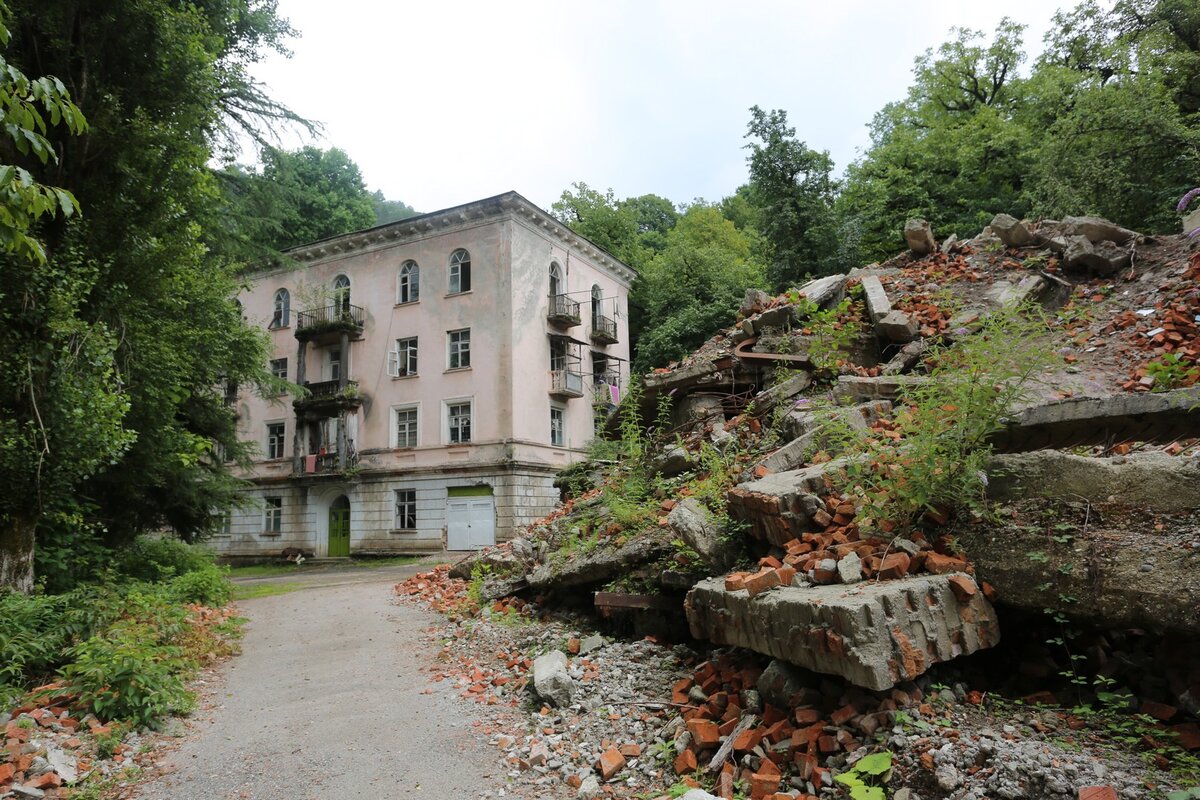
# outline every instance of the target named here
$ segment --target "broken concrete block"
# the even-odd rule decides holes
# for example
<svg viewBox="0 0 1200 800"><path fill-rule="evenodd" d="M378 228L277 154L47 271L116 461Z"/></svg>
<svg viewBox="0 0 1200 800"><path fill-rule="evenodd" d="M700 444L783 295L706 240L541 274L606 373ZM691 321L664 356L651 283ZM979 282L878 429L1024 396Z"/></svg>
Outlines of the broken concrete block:
<svg viewBox="0 0 1200 800"><path fill-rule="evenodd" d="M904 228L904 235L909 248L915 254L919 256L927 255L937 250L937 245L932 233L930 225L925 219L913 219L906 222Z"/></svg>
<svg viewBox="0 0 1200 800"><path fill-rule="evenodd" d="M672 412L672 422L676 428L694 428L711 423L724 422L724 405L721 397L711 394L698 393L689 395L679 400Z"/></svg>
<svg viewBox="0 0 1200 800"><path fill-rule="evenodd" d="M605 583L637 566L653 561L675 550L671 542L672 537L667 529L656 529L648 533L629 539L626 543L615 549L597 548L581 556L568 559L555 559L540 564L527 575L528 586L542 590L559 589Z"/></svg>
<svg viewBox="0 0 1200 800"><path fill-rule="evenodd" d="M862 579L861 559L857 553L852 551L837 562L837 570L840 579L843 584L849 584L856 583Z"/></svg>
<svg viewBox="0 0 1200 800"><path fill-rule="evenodd" d="M995 455L986 467L989 475L988 495L992 499L1002 501L1033 497L1080 499L1093 503L1115 503L1129 507L1152 508L1159 512L1188 511L1200 508L1200 459L1182 460L1157 452L1106 458L1089 457L1053 450L1039 450L1027 453Z"/></svg>
<svg viewBox="0 0 1200 800"><path fill-rule="evenodd" d="M781 547L811 529L813 516L825 509L818 495L827 494L826 473L834 474L844 467L845 461L835 460L807 468L771 474L751 482L741 484L728 492L728 512L732 517L749 523L752 535Z"/></svg>
<svg viewBox="0 0 1200 800"><path fill-rule="evenodd" d="M762 698L777 708L794 708L820 702L822 698L820 692L813 688L811 674L782 659L773 659L763 671L756 682L755 686Z"/></svg>
<svg viewBox="0 0 1200 800"><path fill-rule="evenodd" d="M755 288L751 288L746 290L744 298L739 309L740 314L744 317L749 317L762 311L772 302L773 298L766 292Z"/></svg>
<svg viewBox="0 0 1200 800"><path fill-rule="evenodd" d="M919 329L917 322L911 315L899 310L892 310L879 320L875 327L877 335L884 340L901 344L908 343L915 339Z"/></svg>
<svg viewBox="0 0 1200 800"><path fill-rule="evenodd" d="M1127 250L1120 248L1108 241L1102 241L1097 244L1092 243L1087 237L1080 235L1067 236L1067 246L1063 254L1064 264L1068 269L1083 269L1101 276L1111 275L1130 265L1132 257Z"/></svg>
<svg viewBox="0 0 1200 800"><path fill-rule="evenodd" d="M669 513L667 519L669 527L708 563L723 568L733 555L729 544L724 537L724 531L714 522L710 513L699 500L693 497L688 497L679 501Z"/></svg>
<svg viewBox="0 0 1200 800"><path fill-rule="evenodd" d="M838 383L833 390L835 399L857 401L885 399L893 400L900 396L906 389L928 382L928 378L922 376L900 375L890 375L877 377L839 376Z"/></svg>
<svg viewBox="0 0 1200 800"><path fill-rule="evenodd" d="M882 369L882 375L898 375L909 371L914 368L924 354L928 346L924 339L911 342L903 346Z"/></svg>
<svg viewBox="0 0 1200 800"><path fill-rule="evenodd" d="M792 401L803 393L812 383L812 375L805 371L798 371L786 380L769 388L755 396L754 401L755 414L761 417L767 415L778 406Z"/></svg>
<svg viewBox="0 0 1200 800"><path fill-rule="evenodd" d="M1088 216L1081 217L1066 217L1061 224L1063 232L1068 236L1082 236L1092 243L1109 242L1120 244L1143 237L1135 231L1126 229L1103 218Z"/></svg>
<svg viewBox="0 0 1200 800"><path fill-rule="evenodd" d="M890 301L880 279L873 275L863 276L861 282L864 292L866 307L872 324L876 324L892 310Z"/></svg>
<svg viewBox="0 0 1200 800"><path fill-rule="evenodd" d="M997 299L1000 305L1006 307L1015 307L1030 303L1036 303L1046 292L1050 287L1050 282L1041 275L1032 274L1024 276L1016 286L1009 284L1002 284Z"/></svg>
<svg viewBox="0 0 1200 800"><path fill-rule="evenodd" d="M766 310L759 315L751 319L754 335L760 336L767 332L781 330L789 327L798 320L795 307L791 305L785 305Z"/></svg>
<svg viewBox="0 0 1200 800"><path fill-rule="evenodd" d="M981 592L962 603L954 593L948 576L916 576L894 581L801 588L782 587L750 599L745 592L726 592L721 579L708 579L697 584L688 595L685 607L692 635L719 644L744 647L818 672L840 675L859 686L880 691L921 675L933 664L989 647L1000 641L996 614Z"/></svg>
<svg viewBox="0 0 1200 800"><path fill-rule="evenodd" d="M848 276L844 274L834 274L811 281L798 289L799 294L823 309L840 302L843 297Z"/></svg>
<svg viewBox="0 0 1200 800"><path fill-rule="evenodd" d="M665 477L672 477L691 470L695 465L689 452L679 445L672 445L659 452L652 461L651 468L655 474Z"/></svg>
<svg viewBox="0 0 1200 800"><path fill-rule="evenodd" d="M1035 239L1023 222L1007 214L1002 213L996 215L991 221L990 226L995 235L999 237L1006 247L1024 247L1035 243Z"/></svg>
<svg viewBox="0 0 1200 800"><path fill-rule="evenodd" d="M569 705L574 694L575 684L568 671L567 657L562 651L554 650L536 658L533 664L534 688L540 698L556 707L564 707Z"/></svg>

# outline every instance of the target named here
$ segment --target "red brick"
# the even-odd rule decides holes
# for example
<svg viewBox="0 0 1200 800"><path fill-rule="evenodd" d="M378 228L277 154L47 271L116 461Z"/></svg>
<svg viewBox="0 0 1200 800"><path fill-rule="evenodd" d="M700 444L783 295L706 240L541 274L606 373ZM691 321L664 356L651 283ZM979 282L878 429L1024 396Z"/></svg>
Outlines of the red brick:
<svg viewBox="0 0 1200 800"><path fill-rule="evenodd" d="M62 785L62 778L55 772L51 771L42 774L23 784L27 787L44 790L58 787Z"/></svg>
<svg viewBox="0 0 1200 800"><path fill-rule="evenodd" d="M1151 716L1161 721L1166 722L1172 719L1178 712L1177 708L1169 705L1148 700L1141 702L1140 712Z"/></svg>
<svg viewBox="0 0 1200 800"><path fill-rule="evenodd" d="M738 734L734 741L733 748L734 752L748 752L754 748L761 741L762 733L756 729L747 729Z"/></svg>
<svg viewBox="0 0 1200 800"><path fill-rule="evenodd" d="M781 772L777 766L773 762L768 759L764 759L761 764L758 774L770 776L781 776Z"/></svg>
<svg viewBox="0 0 1200 800"><path fill-rule="evenodd" d="M619 749L620 753L627 758L637 758L641 756L642 750L641 744L633 743L622 744Z"/></svg>
<svg viewBox="0 0 1200 800"><path fill-rule="evenodd" d="M1078 800L1119 800L1118 796L1114 788L1110 786L1085 786L1078 789Z"/></svg>
<svg viewBox="0 0 1200 800"><path fill-rule="evenodd" d="M698 762L695 753L689 749L679 753L674 762L674 767L676 774L681 775L687 774L695 772L698 767Z"/></svg>
<svg viewBox="0 0 1200 800"><path fill-rule="evenodd" d="M567 640L567 652L573 655L577 655L580 651L581 645L581 640L573 637Z"/></svg>
<svg viewBox="0 0 1200 800"><path fill-rule="evenodd" d="M852 705L847 705L832 713L830 718L832 723L839 726L844 724L854 717L858 715L858 710Z"/></svg>
<svg viewBox="0 0 1200 800"><path fill-rule="evenodd" d="M924 567L926 571L935 574L945 574L953 572L965 572L967 569L967 564L965 560L956 557L948 556L935 552L929 552L925 554Z"/></svg>
<svg viewBox="0 0 1200 800"><path fill-rule="evenodd" d="M886 579L895 579L903 577L907 572L910 562L909 555L902 553L891 553L884 558L879 567L878 571L881 578Z"/></svg>
<svg viewBox="0 0 1200 800"><path fill-rule="evenodd" d="M779 585L779 573L773 569L768 569L746 577L744 582L744 586L751 598L774 587Z"/></svg>
<svg viewBox="0 0 1200 800"><path fill-rule="evenodd" d="M12 764L4 763L0 763L0 785L8 781L13 777L15 770Z"/></svg>
<svg viewBox="0 0 1200 800"><path fill-rule="evenodd" d="M821 719L821 713L818 709L812 708L795 708L793 717L798 725L809 725L814 723Z"/></svg>
<svg viewBox="0 0 1200 800"><path fill-rule="evenodd" d="M978 592L978 588L973 579L965 575L955 574L950 576L949 581L950 587L959 602L965 603L970 601Z"/></svg>
<svg viewBox="0 0 1200 800"><path fill-rule="evenodd" d="M775 570L779 578L779 585L784 586L789 586L796 574L796 569L790 566L785 566L780 567Z"/></svg>
<svg viewBox="0 0 1200 800"><path fill-rule="evenodd" d="M698 719L688 720L687 726L692 735L692 739L699 751L716 747L720 741L718 726L712 721Z"/></svg>
<svg viewBox="0 0 1200 800"><path fill-rule="evenodd" d="M823 735L818 738L818 748L820 752L828 754L837 752L840 748L835 736Z"/></svg>
<svg viewBox="0 0 1200 800"><path fill-rule="evenodd" d="M754 773L751 777L751 796L752 800L763 800L777 791L781 782L781 778L778 774L770 775L759 773Z"/></svg>
<svg viewBox="0 0 1200 800"><path fill-rule="evenodd" d="M611 747L602 754L597 764L597 767L603 780L607 781L611 779L623 769L626 763L625 759L617 749Z"/></svg>
<svg viewBox="0 0 1200 800"><path fill-rule="evenodd" d="M725 577L725 591L737 591L745 588L745 574L739 572L730 574Z"/></svg>
<svg viewBox="0 0 1200 800"><path fill-rule="evenodd" d="M1195 723L1187 723L1176 725L1171 728L1179 737L1179 745L1185 749L1190 750L1200 750L1200 726Z"/></svg>
<svg viewBox="0 0 1200 800"><path fill-rule="evenodd" d="M732 771L728 772L723 771L718 778L716 786L716 795L724 800L731 800L734 796L734 776Z"/></svg>

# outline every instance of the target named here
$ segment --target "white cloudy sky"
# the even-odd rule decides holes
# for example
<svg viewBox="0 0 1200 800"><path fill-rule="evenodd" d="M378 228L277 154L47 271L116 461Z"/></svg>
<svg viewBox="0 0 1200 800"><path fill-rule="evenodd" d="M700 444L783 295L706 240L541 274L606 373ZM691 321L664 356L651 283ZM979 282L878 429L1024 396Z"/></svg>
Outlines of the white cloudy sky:
<svg viewBox="0 0 1200 800"><path fill-rule="evenodd" d="M279 10L300 31L292 59L270 58L255 69L277 99L325 126L320 146L340 146L360 165L369 186L426 212L514 189L546 208L575 180L616 191L618 198L652 192L677 202L725 196L746 179L744 137L750 105L785 109L800 138L814 148L830 150L839 171L867 144L867 122L884 103L904 96L914 56L944 41L953 25L992 31L1003 14L1027 25L1026 42L1037 51L1054 9L1072 0L831 0L635 1L382 2L367 0L280 0Z"/></svg>

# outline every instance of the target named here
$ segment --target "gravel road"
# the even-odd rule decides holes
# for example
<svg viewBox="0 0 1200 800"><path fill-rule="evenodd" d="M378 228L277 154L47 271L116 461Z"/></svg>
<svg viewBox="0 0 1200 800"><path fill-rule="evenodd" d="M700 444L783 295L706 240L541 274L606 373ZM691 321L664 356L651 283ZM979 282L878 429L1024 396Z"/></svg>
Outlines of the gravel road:
<svg viewBox="0 0 1200 800"><path fill-rule="evenodd" d="M433 656L420 642L421 629L438 621L431 613L393 603L392 584L426 566L415 565L310 581L302 591L240 602L243 615L248 617L242 654L222 667L222 680L192 720L179 748L164 759L168 774L140 787L134 797L147 800L298 800L474 797L494 783L490 776L500 769L495 753L486 751L470 731L470 720L444 693L420 694L429 681L418 669Z"/></svg>

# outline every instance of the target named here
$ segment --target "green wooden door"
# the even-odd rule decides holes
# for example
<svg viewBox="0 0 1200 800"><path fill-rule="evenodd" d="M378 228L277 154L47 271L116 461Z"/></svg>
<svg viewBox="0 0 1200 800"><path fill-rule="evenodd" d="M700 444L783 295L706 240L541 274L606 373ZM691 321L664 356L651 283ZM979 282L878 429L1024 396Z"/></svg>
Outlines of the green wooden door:
<svg viewBox="0 0 1200 800"><path fill-rule="evenodd" d="M348 501L344 496L339 498L330 508L329 517L329 530L328 557L344 557L350 555L350 510Z"/></svg>

